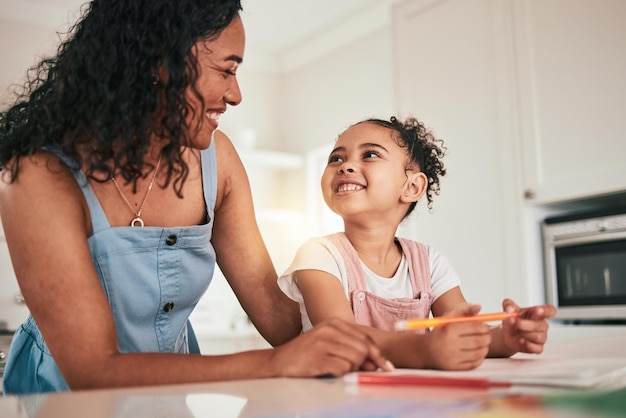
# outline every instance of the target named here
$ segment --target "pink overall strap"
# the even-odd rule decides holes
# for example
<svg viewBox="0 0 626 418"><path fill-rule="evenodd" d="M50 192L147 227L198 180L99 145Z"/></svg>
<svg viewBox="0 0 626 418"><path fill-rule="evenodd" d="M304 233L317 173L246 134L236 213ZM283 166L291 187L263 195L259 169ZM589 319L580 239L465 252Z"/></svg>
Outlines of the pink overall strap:
<svg viewBox="0 0 626 418"><path fill-rule="evenodd" d="M425 290L430 292L432 288L428 252L428 248L423 244L409 239L397 237L397 239L400 243L403 252L407 258L409 269L409 273L414 292L414 298L418 298L421 292Z"/></svg>
<svg viewBox="0 0 626 418"><path fill-rule="evenodd" d="M356 251L344 233L340 232L326 237L336 248L339 252L344 262L347 274L348 289L348 293L350 296L354 290L366 290L367 288L363 271L360 264L360 260Z"/></svg>

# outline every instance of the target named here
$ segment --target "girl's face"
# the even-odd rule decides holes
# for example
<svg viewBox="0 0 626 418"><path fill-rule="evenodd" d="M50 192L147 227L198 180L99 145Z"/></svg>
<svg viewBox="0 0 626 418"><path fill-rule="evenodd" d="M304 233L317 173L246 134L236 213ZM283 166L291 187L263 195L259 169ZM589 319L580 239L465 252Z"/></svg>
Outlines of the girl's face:
<svg viewBox="0 0 626 418"><path fill-rule="evenodd" d="M226 111L227 105L236 106L241 102L242 98L236 75L238 67L243 59L245 40L244 30L241 19L237 17L224 30L217 38L210 41L205 40L197 42L192 51L197 57L199 76L197 82L197 89L204 102L204 109L200 100L189 90L187 94L187 99L191 109L187 117L191 131L192 148L205 149L210 145L213 132L218 128L220 116Z"/></svg>
<svg viewBox="0 0 626 418"><path fill-rule="evenodd" d="M394 132L373 123L365 122L349 128L340 135L330 156L321 180L321 185L324 198L329 208L341 216L346 221L356 220L359 215L365 215L365 219L393 220L402 219L410 203L407 199L406 193L414 194L413 179L424 175L417 170L406 170L408 158L406 148L401 148L393 138Z"/></svg>

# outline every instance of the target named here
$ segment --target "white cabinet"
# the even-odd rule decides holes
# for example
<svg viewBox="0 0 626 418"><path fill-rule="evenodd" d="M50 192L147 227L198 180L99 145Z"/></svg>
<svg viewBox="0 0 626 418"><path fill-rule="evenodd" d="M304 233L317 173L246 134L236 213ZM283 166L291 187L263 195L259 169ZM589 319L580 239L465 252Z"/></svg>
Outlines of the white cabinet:
<svg viewBox="0 0 626 418"><path fill-rule="evenodd" d="M395 87L398 108L405 115L414 113L446 141L449 151L444 161L449 170L442 183L441 195L435 199L433 215L423 212L402 230L416 239L432 243L449 256L461 275L465 294L470 301L481 302L511 296L523 303L541 302L543 290L538 220L558 205L582 205L578 200L626 192L626 117L626 2L619 0L412 0L398 3L393 8Z"/></svg>
<svg viewBox="0 0 626 418"><path fill-rule="evenodd" d="M525 189L530 202L535 204L548 203L596 196L626 190L626 3L622 0L526 0L511 2L515 43L514 48L519 80L518 93L520 108L521 147L523 152Z"/></svg>

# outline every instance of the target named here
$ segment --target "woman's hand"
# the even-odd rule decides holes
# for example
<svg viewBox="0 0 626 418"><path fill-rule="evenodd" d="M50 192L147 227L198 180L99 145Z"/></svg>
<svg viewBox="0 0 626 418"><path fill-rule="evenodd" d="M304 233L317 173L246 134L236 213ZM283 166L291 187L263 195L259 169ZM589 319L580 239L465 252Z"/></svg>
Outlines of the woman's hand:
<svg viewBox="0 0 626 418"><path fill-rule="evenodd" d="M352 371L361 370L373 371L379 368L386 371L394 370L393 365L383 356L371 337L361 330L357 326L335 318L318 325L282 346L276 347L270 361L278 376L291 377L312 377L328 375L340 376Z"/></svg>
<svg viewBox="0 0 626 418"><path fill-rule="evenodd" d="M556 315L556 308L551 305L542 305L525 308L520 308L515 302L510 299L505 299L502 304L504 312L519 312L520 316L516 318L510 318L502 322L501 336L503 348L494 356L509 356L518 352L538 354L542 353L546 342L549 325L547 319Z"/></svg>

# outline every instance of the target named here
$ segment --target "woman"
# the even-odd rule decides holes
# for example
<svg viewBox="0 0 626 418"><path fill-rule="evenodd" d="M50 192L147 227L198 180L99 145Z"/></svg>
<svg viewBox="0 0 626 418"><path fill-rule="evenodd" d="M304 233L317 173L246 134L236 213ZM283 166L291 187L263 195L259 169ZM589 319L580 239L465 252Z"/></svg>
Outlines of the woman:
<svg viewBox="0 0 626 418"><path fill-rule="evenodd" d="M217 130L221 113L242 101L236 75L244 50L244 31L239 15L240 1L93 0L54 58L43 61L17 102L0 116L0 214L16 277L32 315L15 334L2 385L6 394L284 376L339 375L357 369L392 368L368 336L346 323L333 320L292 340L300 331L298 307L281 294L276 284L277 276L256 225L248 179L230 139ZM222 356L185 355L199 352L187 318L211 280L216 261L260 334L277 348Z"/></svg>

